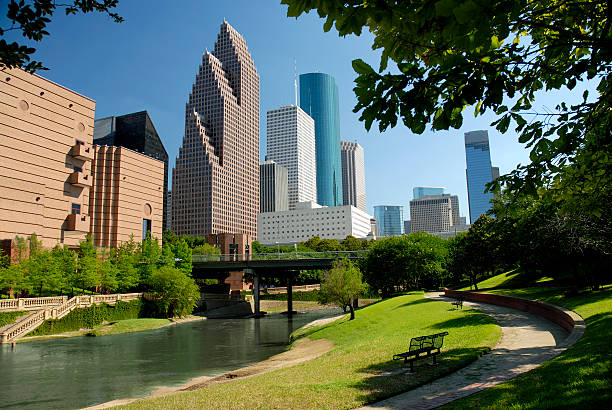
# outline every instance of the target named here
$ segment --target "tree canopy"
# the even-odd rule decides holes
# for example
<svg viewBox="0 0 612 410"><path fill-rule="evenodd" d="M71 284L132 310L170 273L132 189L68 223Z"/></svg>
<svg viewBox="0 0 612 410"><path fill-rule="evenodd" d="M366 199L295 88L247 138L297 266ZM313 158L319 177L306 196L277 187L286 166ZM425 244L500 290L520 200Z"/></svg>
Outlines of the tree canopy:
<svg viewBox="0 0 612 410"><path fill-rule="evenodd" d="M372 49L383 51L380 65L376 70L361 59L353 60L353 67L357 74L355 90L358 101L354 109L368 130L376 120L381 131L396 126L399 119L415 133L422 134L429 124L434 131L461 127L467 106L473 106L475 116L492 111L498 118L493 124L503 134L512 126L519 134L519 141L530 148L530 164L520 166L497 181L516 193L537 194L537 187L548 184L552 178L563 179L570 172L574 179L591 184L589 177L609 183L612 168L611 143L612 109L612 85L610 79L612 51L612 2L605 0L441 0L436 1L354 0L280 0L288 6L287 15L294 18L315 9L324 20L324 31L336 28L340 36L351 34L360 35L365 28L374 35ZM539 112L533 107L538 91L571 90L587 79L596 83L597 95L590 95L586 90L576 103L560 102L553 111Z"/></svg>
<svg viewBox="0 0 612 410"><path fill-rule="evenodd" d="M113 11L118 4L118 0L75 0L71 2L59 3L53 0L11 0L8 3L6 16L11 23L11 27L0 27L0 36L4 36L6 32L16 30L29 40L40 41L50 33L46 30L47 24L51 22L51 18L57 9L63 9L66 15L73 15L79 13L101 12L106 14L115 22L122 22L123 18ZM36 49L17 42L8 43L5 39L0 39L0 69L18 67L30 72L46 69L41 61L30 61Z"/></svg>

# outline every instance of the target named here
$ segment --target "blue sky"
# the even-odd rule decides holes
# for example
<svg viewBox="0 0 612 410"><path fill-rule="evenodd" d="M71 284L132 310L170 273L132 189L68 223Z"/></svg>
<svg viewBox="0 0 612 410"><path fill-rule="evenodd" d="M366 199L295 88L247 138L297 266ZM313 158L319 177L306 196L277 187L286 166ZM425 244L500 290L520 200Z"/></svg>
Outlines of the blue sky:
<svg viewBox="0 0 612 410"><path fill-rule="evenodd" d="M339 88L342 140L358 141L365 149L367 202L369 214L375 204L403 205L407 220L413 186L445 186L446 192L459 195L461 215L468 215L463 132L486 128L489 132L492 162L503 174L528 161L528 153L519 143L513 130L501 136L489 123L495 118L489 115L474 118L471 108L467 108L462 129L416 135L401 125L382 134L375 129L368 133L352 109L357 101L352 91L355 75L351 66L352 59L361 58L377 67L380 54L371 50L371 36L366 32L360 37L351 36L340 39L335 31L323 33L322 20L312 14L295 19L286 17L286 7L276 1L226 0L221 2L188 0L173 2L157 0L120 0L118 11L126 20L118 25L103 15L65 16L59 11L48 28L51 35L35 45L36 55L50 70L39 74L96 101L96 118L147 110L168 152L172 168L183 138L185 105L204 51L213 49L219 27L224 18L245 38L260 77L260 158L265 156L265 111L294 102L293 63L295 57L298 74L317 71L334 75ZM543 96L535 107L553 107L561 98L568 99L566 92ZM0 27L8 27L3 9ZM582 88L571 93L581 96ZM16 39L11 32L6 40Z"/></svg>

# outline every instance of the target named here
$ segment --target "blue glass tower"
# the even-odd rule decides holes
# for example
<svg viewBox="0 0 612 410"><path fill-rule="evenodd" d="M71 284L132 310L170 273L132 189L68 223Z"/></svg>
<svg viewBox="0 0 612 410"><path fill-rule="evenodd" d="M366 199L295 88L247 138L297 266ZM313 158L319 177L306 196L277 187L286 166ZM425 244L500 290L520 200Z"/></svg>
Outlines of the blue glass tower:
<svg viewBox="0 0 612 410"><path fill-rule="evenodd" d="M481 215L487 212L491 207L490 201L493 197L493 193L485 193L486 184L492 181L493 177L490 154L488 134L487 130L480 130L465 133L466 166L466 172L470 221L471 224Z"/></svg>
<svg viewBox="0 0 612 410"><path fill-rule="evenodd" d="M343 205L342 188L342 174L340 148L340 133L338 91L334 78L330 75L322 73L309 73L300 75L300 107L314 119L315 125L316 168L317 202L324 206L338 206Z"/></svg>
<svg viewBox="0 0 612 410"><path fill-rule="evenodd" d="M441 195L445 194L444 193L444 187L414 187L413 190L413 199L418 199L424 196Z"/></svg>
<svg viewBox="0 0 612 410"><path fill-rule="evenodd" d="M374 206L374 217L376 220L378 235L379 237L383 237L397 235L402 235L403 217L403 206L381 205L379 206Z"/></svg>

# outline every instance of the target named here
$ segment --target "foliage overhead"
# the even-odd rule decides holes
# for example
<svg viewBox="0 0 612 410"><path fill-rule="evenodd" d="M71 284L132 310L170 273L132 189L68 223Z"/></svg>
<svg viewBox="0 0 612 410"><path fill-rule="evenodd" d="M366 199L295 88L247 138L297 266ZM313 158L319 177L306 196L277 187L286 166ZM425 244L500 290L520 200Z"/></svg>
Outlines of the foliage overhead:
<svg viewBox="0 0 612 410"><path fill-rule="evenodd" d="M47 24L51 23L51 19L54 13L58 8L63 9L66 15L73 15L80 13L100 12L106 14L115 22L122 22L123 18L113 11L118 4L118 0L74 0L65 4L59 4L54 0L12 0L8 3L6 16L11 23L11 27L0 27L0 36L4 36L5 33L15 30L21 33L24 38L38 42L48 35ZM36 49L17 42L8 43L3 37L0 41L0 69L19 67L27 71L46 70L42 62L34 60L30 61Z"/></svg>
<svg viewBox="0 0 612 410"><path fill-rule="evenodd" d="M355 90L358 101L354 109L369 131L375 120L381 131L397 125L399 119L415 133L422 134L429 124L434 131L462 127L465 109L473 105L475 117L491 111L498 117L493 125L504 134L512 125L519 134L519 141L531 149L530 164L522 165L497 181L517 193L536 194L538 186L544 185L564 167L574 167L576 176L583 181L591 174L591 167L580 167L580 154L589 145L591 153L605 153L588 163L600 172L612 170L610 151L612 116L612 83L610 78L612 51L612 3L608 0L440 0L436 1L354 0L280 0L288 6L287 15L294 18L315 9L324 20L324 30L329 31L334 25L340 36L352 34L360 35L365 28L374 35L372 49L383 51L377 71L361 59L353 60L353 68L357 74ZM538 112L533 106L537 92L565 89L572 90L587 79L596 84L597 96L584 92L573 106L561 101L553 111ZM593 176L603 178L607 174L597 174Z"/></svg>

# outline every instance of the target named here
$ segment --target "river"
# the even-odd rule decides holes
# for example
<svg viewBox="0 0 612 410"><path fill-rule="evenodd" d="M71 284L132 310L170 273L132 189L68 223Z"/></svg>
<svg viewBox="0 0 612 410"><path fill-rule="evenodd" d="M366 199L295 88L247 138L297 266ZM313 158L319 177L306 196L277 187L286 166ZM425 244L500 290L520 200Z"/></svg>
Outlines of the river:
<svg viewBox="0 0 612 410"><path fill-rule="evenodd" d="M86 407L121 398L144 397L158 386L179 386L198 376L216 376L266 359L283 351L289 340L289 333L314 320L340 312L340 310L316 310L297 314L291 319L279 314L269 315L260 319L242 319L206 320L183 323L149 331L98 337L79 337L23 343L17 344L14 349L9 345L0 345L0 408L23 409L69 409Z"/></svg>

